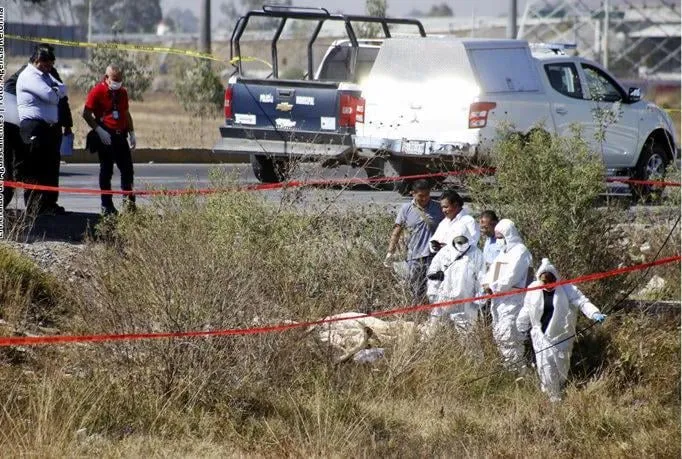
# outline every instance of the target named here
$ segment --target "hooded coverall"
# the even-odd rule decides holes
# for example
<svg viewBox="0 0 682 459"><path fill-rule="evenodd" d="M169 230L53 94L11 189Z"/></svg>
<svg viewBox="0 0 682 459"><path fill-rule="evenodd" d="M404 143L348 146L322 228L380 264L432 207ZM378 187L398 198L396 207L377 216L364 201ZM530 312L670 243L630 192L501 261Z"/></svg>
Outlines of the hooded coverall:
<svg viewBox="0 0 682 459"><path fill-rule="evenodd" d="M522 332L530 331L533 348L535 353L537 369L541 384L541 390L547 394L553 402L561 400L561 388L567 378L574 339L578 308L589 318L594 318L595 314L600 314L599 310L573 285L565 285L556 287L552 295L541 289L528 292L516 322L518 330ZM556 268L545 258L536 274L536 280L530 287L543 285L539 277L544 273L552 273L556 280L560 279Z"/></svg>

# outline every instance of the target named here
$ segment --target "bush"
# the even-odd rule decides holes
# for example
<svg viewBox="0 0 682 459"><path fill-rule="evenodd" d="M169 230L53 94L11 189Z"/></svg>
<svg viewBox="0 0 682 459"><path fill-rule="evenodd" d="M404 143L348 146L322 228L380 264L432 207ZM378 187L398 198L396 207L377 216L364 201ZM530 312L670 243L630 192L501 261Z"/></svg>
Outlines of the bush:
<svg viewBox="0 0 682 459"><path fill-rule="evenodd" d="M623 221L625 213L601 197L605 190L605 171L599 156L592 153L578 131L569 137L551 136L541 129L534 130L526 137L508 129L502 132L493 149L492 167L496 168L494 186L485 178L472 178L469 182L473 201L482 209L494 209L501 218L508 218L514 221L533 257L535 268L545 256L554 263L564 279L591 273L612 270L624 262L631 263L618 244L620 234L615 226ZM628 279L622 276L580 286L590 293L597 304L607 304Z"/></svg>
<svg viewBox="0 0 682 459"><path fill-rule="evenodd" d="M213 71L208 61L198 59L194 59L194 64L187 67L182 67L177 74L175 84L175 92L184 110L193 116L202 118L215 116L222 109L224 102L224 89L220 79Z"/></svg>
<svg viewBox="0 0 682 459"><path fill-rule="evenodd" d="M57 302L59 293L56 281L49 275L41 271L32 261L7 247L0 246L0 313L3 319L16 324L24 320L39 321L53 317L53 309Z"/></svg>
<svg viewBox="0 0 682 459"><path fill-rule="evenodd" d="M142 101L144 93L150 88L152 81L152 73L150 69L150 55L140 52L129 52L111 48L93 48L91 52L90 59L85 62L86 73L76 78L76 86L87 92L104 77L106 69L111 63L119 66L123 73L124 85L131 100Z"/></svg>

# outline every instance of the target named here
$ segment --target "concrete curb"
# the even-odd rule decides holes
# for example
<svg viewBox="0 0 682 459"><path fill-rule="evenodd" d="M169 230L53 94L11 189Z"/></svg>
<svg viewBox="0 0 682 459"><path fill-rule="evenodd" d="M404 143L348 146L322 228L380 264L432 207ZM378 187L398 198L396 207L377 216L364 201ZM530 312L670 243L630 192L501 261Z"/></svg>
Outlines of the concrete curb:
<svg viewBox="0 0 682 459"><path fill-rule="evenodd" d="M232 164L245 163L242 159L232 158L224 154L216 154L210 149L188 148L158 149L159 148L139 148L134 151L132 155L134 163L211 163L218 164L223 163ZM98 163L98 155L90 153L84 149L74 149L73 155L67 156L60 158L67 163Z"/></svg>

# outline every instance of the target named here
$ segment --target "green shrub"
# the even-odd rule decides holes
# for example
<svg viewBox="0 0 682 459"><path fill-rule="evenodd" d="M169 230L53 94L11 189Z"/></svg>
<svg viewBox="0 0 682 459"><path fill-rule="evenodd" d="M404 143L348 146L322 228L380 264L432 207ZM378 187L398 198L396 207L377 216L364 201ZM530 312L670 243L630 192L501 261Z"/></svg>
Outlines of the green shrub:
<svg viewBox="0 0 682 459"><path fill-rule="evenodd" d="M481 209L494 209L501 218L508 218L514 221L533 257L534 267L539 266L541 258L549 258L557 267L563 278L571 278L590 273L615 269L622 263L631 263L618 244L620 234L615 227L625 216L624 212L601 197L605 190L605 171L599 156L592 153L576 129L570 137L553 136L540 129L534 130L526 137L508 129L502 132L493 149L491 164L495 169L495 185L491 185L489 180L475 177L469 180L472 199ZM626 275L580 286L594 297L595 302L608 304L627 279Z"/></svg>
<svg viewBox="0 0 682 459"><path fill-rule="evenodd" d="M124 85L131 100L142 101L144 93L150 88L152 81L152 73L150 69L151 61L149 54L138 52L129 52L111 48L96 48L91 50L90 59L85 62L86 73L76 78L76 86L86 92L103 79L107 68L111 63L119 66L123 73Z"/></svg>
<svg viewBox="0 0 682 459"><path fill-rule="evenodd" d="M194 59L193 65L185 66L180 68L176 76L175 83L175 92L184 110L191 115L202 118L215 116L222 109L224 102L224 88L220 79L213 71L209 62L205 60Z"/></svg>
<svg viewBox="0 0 682 459"><path fill-rule="evenodd" d="M0 310L3 318L11 322L17 322L23 320L44 320L51 316L59 294L56 281L49 275L40 270L32 261L7 247L0 245Z"/></svg>

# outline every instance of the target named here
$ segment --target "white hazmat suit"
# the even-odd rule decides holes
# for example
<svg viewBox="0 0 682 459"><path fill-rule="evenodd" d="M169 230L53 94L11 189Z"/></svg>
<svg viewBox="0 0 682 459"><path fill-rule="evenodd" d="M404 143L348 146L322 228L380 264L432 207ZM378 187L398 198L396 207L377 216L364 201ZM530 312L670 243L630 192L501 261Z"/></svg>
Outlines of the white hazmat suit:
<svg viewBox="0 0 682 459"><path fill-rule="evenodd" d="M440 222L434 234L428 242L435 241L446 246L452 243L455 236L455 232L458 231L458 227L464 226L467 230L469 234L468 238L472 245L477 245L480 238L480 229L478 224L474 218L470 215L466 209L462 208L458 214L453 219L445 218ZM433 254L435 252L430 245L430 250Z"/></svg>
<svg viewBox="0 0 682 459"><path fill-rule="evenodd" d="M433 294L433 302L443 302L474 297L481 291L481 280L484 275L484 262L482 252L477 246L467 227L461 224L455 224L452 231L452 239L435 256L427 272L427 276L440 272L444 273L442 281L429 279L429 292ZM460 329L466 330L474 324L478 316L478 305L471 303L466 303L432 309L431 315L433 319L449 318ZM465 245L455 244L454 240L462 236L466 237L469 242Z"/></svg>
<svg viewBox="0 0 682 459"><path fill-rule="evenodd" d="M541 382L541 390L549 395L551 401L555 402L561 400L561 388L567 378L574 339L578 308L587 317L596 320L603 320L603 315L573 284L556 287L552 296L548 296L545 290L536 290L528 292L525 297L524 305L517 319L517 327L520 332L525 333L530 329L530 334L535 355L538 374ZM540 276L544 273L552 273L557 281L560 277L555 267L545 258L536 274L537 279L530 287L543 285ZM553 308L546 311L545 300L550 298Z"/></svg>
<svg viewBox="0 0 682 459"><path fill-rule="evenodd" d="M498 239L498 243L503 245L501 251L490 266L483 282L494 293L502 293L527 287L528 271L532 264L532 256L522 241L514 223L508 219L499 220L494 232L503 235L503 240ZM523 305L524 293L493 299L491 303L491 309L493 336L504 359L505 365L512 366L523 362L524 348L522 338L516 327L516 319Z"/></svg>

